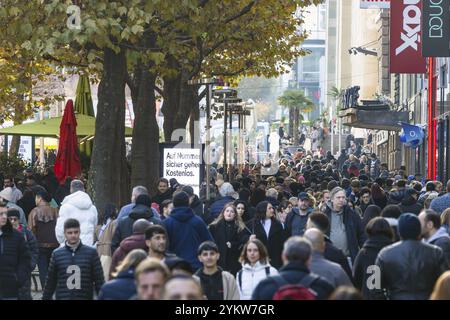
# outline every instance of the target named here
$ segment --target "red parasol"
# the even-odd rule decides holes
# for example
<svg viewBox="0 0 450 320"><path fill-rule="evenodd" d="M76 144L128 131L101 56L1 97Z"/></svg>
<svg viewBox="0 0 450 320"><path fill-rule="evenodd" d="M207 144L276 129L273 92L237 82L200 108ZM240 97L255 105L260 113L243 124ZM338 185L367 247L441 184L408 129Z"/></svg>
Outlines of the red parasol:
<svg viewBox="0 0 450 320"><path fill-rule="evenodd" d="M67 103L65 108L63 117L60 126L60 134L58 151L54 168L54 172L58 180L61 184L64 183L67 177L74 177L81 171L81 167L79 153L78 141L76 133L76 128L77 124L74 111L73 102L70 98Z"/></svg>

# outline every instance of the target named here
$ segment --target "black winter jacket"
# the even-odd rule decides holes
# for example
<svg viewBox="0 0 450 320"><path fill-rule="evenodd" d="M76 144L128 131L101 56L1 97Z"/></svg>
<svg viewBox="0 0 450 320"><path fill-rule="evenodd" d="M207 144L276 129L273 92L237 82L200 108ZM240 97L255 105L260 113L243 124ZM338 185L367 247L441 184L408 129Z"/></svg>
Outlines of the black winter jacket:
<svg viewBox="0 0 450 320"><path fill-rule="evenodd" d="M229 223L224 220L222 220L216 224L212 224L209 226L209 230L216 244L218 245L220 256L218 263L220 267L234 275L242 268L241 264L239 262L239 258L243 247L248 240L251 233L246 228L238 232L238 226L233 222ZM230 241L231 249L225 244Z"/></svg>
<svg viewBox="0 0 450 320"><path fill-rule="evenodd" d="M153 224L158 224L162 225L162 221L158 218L154 216L152 209L144 205L135 205L131 211L128 217L124 218L119 221L113 236L111 247L113 253L119 246L121 241L133 234L133 225L135 221L139 219L143 219L147 220Z"/></svg>
<svg viewBox="0 0 450 320"><path fill-rule="evenodd" d="M374 265L378 254L380 250L389 245L392 244L392 240L386 237L382 236L375 236L370 238L364 243L363 248L359 252L355 260L353 267L353 272L354 282L357 289L361 291L365 299L369 300L376 299L376 292L372 289L371 291L367 286L367 281L368 277L372 275L372 271L368 270L368 267Z"/></svg>
<svg viewBox="0 0 450 320"><path fill-rule="evenodd" d="M70 247L66 245L53 251L48 271L48 274L42 300L51 300L54 292L56 300L92 300L94 289L97 295L104 283L104 276L103 271L98 254L95 248L81 244L73 251Z"/></svg>
<svg viewBox="0 0 450 320"><path fill-rule="evenodd" d="M23 234L13 229L12 225L8 222L2 229L2 233L0 236L0 300L3 298L17 298L19 288L25 285L25 282L31 277L31 271L30 267L31 263L31 258L29 250L25 240Z"/></svg>
<svg viewBox="0 0 450 320"><path fill-rule="evenodd" d="M324 258L328 260L336 263L340 265L347 274L352 281L353 278L352 271L350 267L349 262L344 254L341 250L334 246L328 236L325 236L325 245Z"/></svg>
<svg viewBox="0 0 450 320"><path fill-rule="evenodd" d="M417 240L405 240L383 248L380 252L376 260L376 265L380 267L381 283L381 288L385 290L389 299L396 300L425 300L429 298L435 284L440 275L448 269L441 249L435 246L427 244Z"/></svg>
<svg viewBox="0 0 450 320"><path fill-rule="evenodd" d="M281 255L284 243L287 238L287 234L282 225L278 220L272 218L272 222L268 238L261 221L253 219L247 223L247 226L252 233L256 235L256 238L260 240L267 248L270 260L270 264L275 268L278 269L282 266Z"/></svg>
<svg viewBox="0 0 450 320"><path fill-rule="evenodd" d="M306 275L310 273L310 270L300 262L291 262L281 268L279 275L283 277L289 284L298 284ZM275 293L279 288L277 283L269 277L259 283L254 290L252 296L252 300L272 300ZM317 293L317 299L322 300L326 300L332 293L335 289L332 284L322 277L319 277L319 279L313 282L310 288Z"/></svg>

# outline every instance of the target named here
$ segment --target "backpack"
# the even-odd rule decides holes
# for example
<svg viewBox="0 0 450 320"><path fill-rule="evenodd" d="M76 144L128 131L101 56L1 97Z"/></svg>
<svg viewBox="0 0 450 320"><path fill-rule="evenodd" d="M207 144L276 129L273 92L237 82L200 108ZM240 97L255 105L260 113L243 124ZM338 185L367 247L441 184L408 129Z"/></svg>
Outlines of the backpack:
<svg viewBox="0 0 450 320"><path fill-rule="evenodd" d="M277 283L278 287L277 291L273 294L273 300L317 300L317 293L313 291L310 287L315 281L319 279L318 275L308 274L297 284L291 284L286 281L287 280L280 275L271 278Z"/></svg>
<svg viewBox="0 0 450 320"><path fill-rule="evenodd" d="M242 271L244 270L240 270L237 275L238 277L239 287L242 288ZM270 275L270 266L269 266L265 267L266 278L267 277L271 276Z"/></svg>

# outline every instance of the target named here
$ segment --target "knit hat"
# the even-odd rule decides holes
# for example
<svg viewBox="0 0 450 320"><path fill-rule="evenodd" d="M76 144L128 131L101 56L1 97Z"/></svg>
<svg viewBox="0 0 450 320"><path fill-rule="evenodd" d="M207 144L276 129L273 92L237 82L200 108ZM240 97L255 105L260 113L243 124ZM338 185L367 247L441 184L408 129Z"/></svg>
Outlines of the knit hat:
<svg viewBox="0 0 450 320"><path fill-rule="evenodd" d="M417 240L421 233L421 224L419 218L415 215L411 213L405 213L400 216L400 217L398 221L398 231L400 236L402 240Z"/></svg>
<svg viewBox="0 0 450 320"><path fill-rule="evenodd" d="M13 191L11 187L8 187L4 189L0 192L0 197L8 201L9 202L11 202L13 197Z"/></svg>
<svg viewBox="0 0 450 320"><path fill-rule="evenodd" d="M175 193L173 197L173 205L175 208L178 207L189 207L189 197L187 193L183 191L182 191Z"/></svg>

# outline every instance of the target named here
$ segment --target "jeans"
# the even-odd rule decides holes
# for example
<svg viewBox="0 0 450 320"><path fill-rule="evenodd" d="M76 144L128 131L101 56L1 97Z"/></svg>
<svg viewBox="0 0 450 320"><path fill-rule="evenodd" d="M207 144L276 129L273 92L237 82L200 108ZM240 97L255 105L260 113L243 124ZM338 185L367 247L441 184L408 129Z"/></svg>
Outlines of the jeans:
<svg viewBox="0 0 450 320"><path fill-rule="evenodd" d="M39 250L38 265L39 273L39 277L42 289L44 289L46 279L50 261L52 253L56 248L46 248L40 247Z"/></svg>

